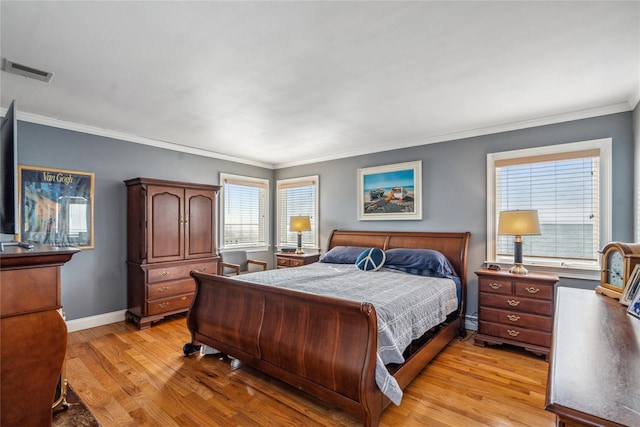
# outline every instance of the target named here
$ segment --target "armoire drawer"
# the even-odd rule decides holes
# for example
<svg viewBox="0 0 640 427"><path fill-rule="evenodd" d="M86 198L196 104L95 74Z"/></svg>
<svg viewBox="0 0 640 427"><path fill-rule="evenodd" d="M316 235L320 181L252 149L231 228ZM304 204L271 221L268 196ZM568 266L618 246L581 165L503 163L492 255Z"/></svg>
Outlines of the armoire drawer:
<svg viewBox="0 0 640 427"><path fill-rule="evenodd" d="M153 267L147 269L147 279L148 283L155 283L169 280L173 280L190 277L190 272L193 271L204 272L216 274L217 262L211 262L191 263L182 265L166 267Z"/></svg>
<svg viewBox="0 0 640 427"><path fill-rule="evenodd" d="M162 299L147 302L147 310L149 316L167 312L189 308L194 297L194 293L183 295Z"/></svg>
<svg viewBox="0 0 640 427"><path fill-rule="evenodd" d="M147 297L149 301L195 292L195 280L191 277L182 279L157 283L148 286L148 293Z"/></svg>

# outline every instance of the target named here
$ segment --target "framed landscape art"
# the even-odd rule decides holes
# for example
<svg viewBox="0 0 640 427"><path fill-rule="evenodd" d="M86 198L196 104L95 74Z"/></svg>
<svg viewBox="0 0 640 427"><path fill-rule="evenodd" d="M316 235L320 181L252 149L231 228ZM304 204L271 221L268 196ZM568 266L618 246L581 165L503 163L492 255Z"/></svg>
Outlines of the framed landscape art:
<svg viewBox="0 0 640 427"><path fill-rule="evenodd" d="M27 166L19 165L18 176L19 182L20 240L27 242L41 243L53 246L64 247L70 246L85 249L93 249L94 245L94 173L86 172Z"/></svg>
<svg viewBox="0 0 640 427"><path fill-rule="evenodd" d="M358 169L357 173L358 187L358 220L417 220L422 219L421 161L415 161L402 163Z"/></svg>

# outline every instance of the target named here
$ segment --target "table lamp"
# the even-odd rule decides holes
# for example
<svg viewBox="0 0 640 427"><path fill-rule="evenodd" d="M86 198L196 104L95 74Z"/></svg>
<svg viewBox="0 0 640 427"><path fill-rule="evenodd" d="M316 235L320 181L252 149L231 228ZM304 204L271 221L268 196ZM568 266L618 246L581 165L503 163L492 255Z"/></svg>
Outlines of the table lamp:
<svg viewBox="0 0 640 427"><path fill-rule="evenodd" d="M310 216L292 216L290 219L290 231L297 232L297 247L296 254L303 254L302 245L302 231L311 231Z"/></svg>
<svg viewBox="0 0 640 427"><path fill-rule="evenodd" d="M537 210L514 210L510 211L504 211L500 212L499 216L498 235L511 235L515 236L514 243L514 266L509 270L511 274L526 275L528 272L523 265L522 242L522 236L527 235L539 235L541 234Z"/></svg>

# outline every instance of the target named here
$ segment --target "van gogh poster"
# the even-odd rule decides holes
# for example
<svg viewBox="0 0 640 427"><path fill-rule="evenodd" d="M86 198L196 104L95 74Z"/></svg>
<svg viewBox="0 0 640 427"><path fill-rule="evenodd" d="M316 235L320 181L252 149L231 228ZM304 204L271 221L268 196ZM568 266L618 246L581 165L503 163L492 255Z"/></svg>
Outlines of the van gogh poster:
<svg viewBox="0 0 640 427"><path fill-rule="evenodd" d="M76 247L84 249L92 249L94 244L93 239L93 215L94 173L19 165L19 173L20 203L21 233L19 239L25 242L46 244L60 247Z"/></svg>

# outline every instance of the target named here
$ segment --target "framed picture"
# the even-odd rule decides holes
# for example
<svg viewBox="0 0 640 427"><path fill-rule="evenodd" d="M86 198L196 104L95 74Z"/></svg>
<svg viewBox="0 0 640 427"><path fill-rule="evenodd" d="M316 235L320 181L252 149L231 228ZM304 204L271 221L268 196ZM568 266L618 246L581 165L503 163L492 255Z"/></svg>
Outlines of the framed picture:
<svg viewBox="0 0 640 427"><path fill-rule="evenodd" d="M20 233L20 240L62 247L70 246L85 249L93 249L94 245L94 174L87 172L36 167L19 165L18 171L19 187Z"/></svg>
<svg viewBox="0 0 640 427"><path fill-rule="evenodd" d="M636 292L635 296L634 297L631 301L627 310L627 312L635 316L640 318L640 292Z"/></svg>
<svg viewBox="0 0 640 427"><path fill-rule="evenodd" d="M640 288L640 264L636 264L627 282L622 295L620 299L620 303L628 306L636 295L637 295Z"/></svg>
<svg viewBox="0 0 640 427"><path fill-rule="evenodd" d="M410 162L358 169L357 173L358 187L357 201L358 205L358 220L422 220L421 179L421 161Z"/></svg>

